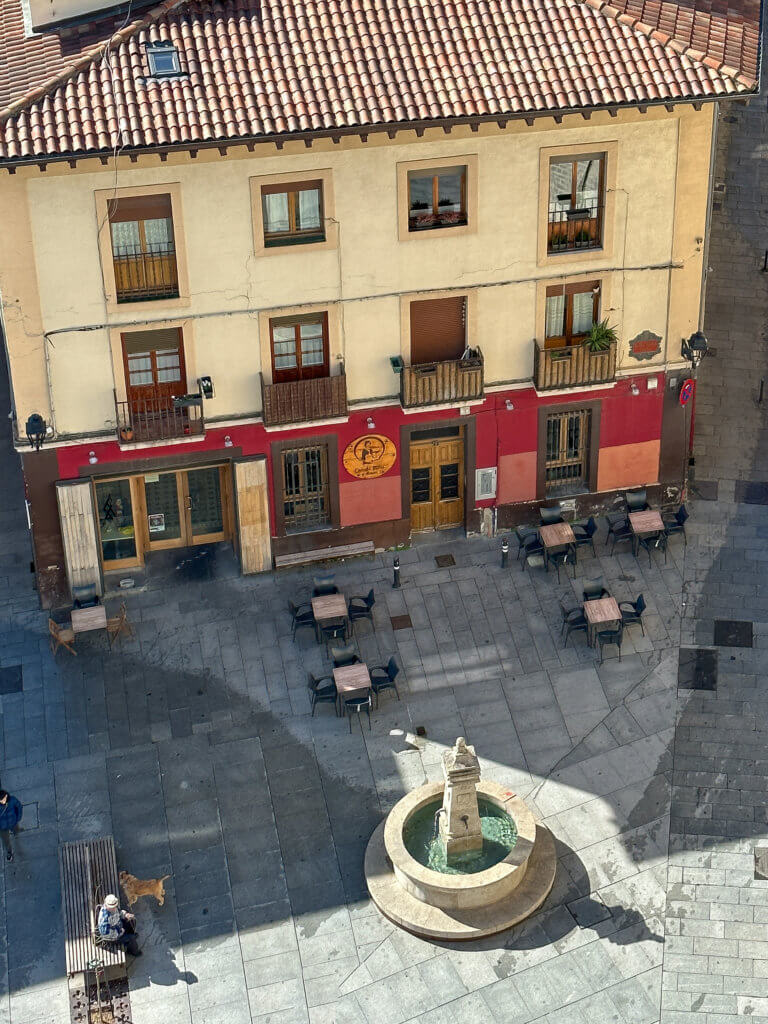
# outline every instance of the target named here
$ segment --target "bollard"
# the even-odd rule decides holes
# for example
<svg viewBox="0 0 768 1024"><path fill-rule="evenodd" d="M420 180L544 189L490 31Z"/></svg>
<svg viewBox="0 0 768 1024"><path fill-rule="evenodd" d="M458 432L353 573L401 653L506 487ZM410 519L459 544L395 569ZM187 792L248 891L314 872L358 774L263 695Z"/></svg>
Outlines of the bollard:
<svg viewBox="0 0 768 1024"><path fill-rule="evenodd" d="M501 566L503 570L508 567L509 544L508 539L504 538L501 545L502 557L502 562Z"/></svg>
<svg viewBox="0 0 768 1024"><path fill-rule="evenodd" d="M399 558L395 556L393 564L393 589L398 589L401 587L400 578L400 567Z"/></svg>
<svg viewBox="0 0 768 1024"><path fill-rule="evenodd" d="M757 402L758 405L762 405L764 397L764 387L765 379L761 377L759 388L759 392Z"/></svg>

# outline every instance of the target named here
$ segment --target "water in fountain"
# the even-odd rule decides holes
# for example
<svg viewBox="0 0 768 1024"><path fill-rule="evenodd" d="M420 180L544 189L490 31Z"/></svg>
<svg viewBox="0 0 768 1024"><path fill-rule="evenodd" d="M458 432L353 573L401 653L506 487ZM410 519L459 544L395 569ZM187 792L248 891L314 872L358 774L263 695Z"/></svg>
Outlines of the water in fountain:
<svg viewBox="0 0 768 1024"><path fill-rule="evenodd" d="M493 802L480 798L478 802L483 843L481 848L452 856L449 864L445 844L441 836L435 836L436 815L442 806L442 801L430 802L408 819L403 830L403 839L407 850L419 863L433 870L448 874L467 874L480 872L498 863L506 857L516 844L517 832L514 820Z"/></svg>

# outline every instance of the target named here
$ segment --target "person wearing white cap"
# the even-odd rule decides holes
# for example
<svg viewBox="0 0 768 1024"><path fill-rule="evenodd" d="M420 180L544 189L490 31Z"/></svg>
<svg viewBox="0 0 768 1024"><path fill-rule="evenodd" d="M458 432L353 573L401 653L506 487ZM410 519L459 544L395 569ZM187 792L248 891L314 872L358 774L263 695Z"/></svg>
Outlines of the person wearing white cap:
<svg viewBox="0 0 768 1024"><path fill-rule="evenodd" d="M104 941L118 943L125 946L127 952L133 956L141 956L142 954L138 947L134 924L135 916L120 908L118 897L113 894L108 894L105 898L99 912L97 925L99 933Z"/></svg>

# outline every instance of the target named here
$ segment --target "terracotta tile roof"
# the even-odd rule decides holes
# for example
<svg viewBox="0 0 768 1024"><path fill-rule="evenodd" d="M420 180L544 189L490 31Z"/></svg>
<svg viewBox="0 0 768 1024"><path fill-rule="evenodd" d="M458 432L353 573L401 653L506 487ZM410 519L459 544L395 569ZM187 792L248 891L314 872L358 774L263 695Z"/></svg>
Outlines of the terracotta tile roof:
<svg viewBox="0 0 768 1024"><path fill-rule="evenodd" d="M24 41L18 37L19 21L10 15L22 0L0 0L0 11L12 60L0 76L0 88L11 102L0 116L0 159L7 160L234 139L328 131L436 120L497 116L730 95L754 89L758 64L759 0L696 0L693 4L637 0L457 0L167 0L108 39L115 25L107 26L98 45L73 57L47 35ZM170 41L179 49L184 76L173 79L147 79L146 42Z"/></svg>

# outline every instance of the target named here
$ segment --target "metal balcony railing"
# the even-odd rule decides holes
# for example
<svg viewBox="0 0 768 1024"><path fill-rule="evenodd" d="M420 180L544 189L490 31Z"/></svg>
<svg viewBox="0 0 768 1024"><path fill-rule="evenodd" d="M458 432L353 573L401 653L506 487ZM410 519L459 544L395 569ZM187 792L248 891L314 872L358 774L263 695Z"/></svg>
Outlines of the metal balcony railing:
<svg viewBox="0 0 768 1024"><path fill-rule="evenodd" d="M121 254L113 258L117 302L126 302L179 297L178 277L175 248L169 247L160 251Z"/></svg>
<svg viewBox="0 0 768 1024"><path fill-rule="evenodd" d="M188 436L198 436L204 434L205 426L201 394L191 394L170 398L163 396L150 396L123 401L118 401L115 394L116 419L118 440L122 443L163 440L168 440Z"/></svg>
<svg viewBox="0 0 768 1024"><path fill-rule="evenodd" d="M602 247L603 206L596 201L574 209L564 209L557 203L549 205L548 232L548 253L554 253L575 250L595 249Z"/></svg>

